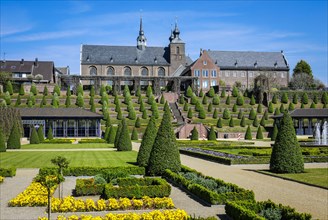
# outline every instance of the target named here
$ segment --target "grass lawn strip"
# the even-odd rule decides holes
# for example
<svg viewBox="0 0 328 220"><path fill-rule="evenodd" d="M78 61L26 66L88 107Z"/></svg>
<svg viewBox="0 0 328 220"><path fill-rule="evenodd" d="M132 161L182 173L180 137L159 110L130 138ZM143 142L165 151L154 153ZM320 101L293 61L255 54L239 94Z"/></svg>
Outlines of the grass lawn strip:
<svg viewBox="0 0 328 220"><path fill-rule="evenodd" d="M300 183L312 186L319 187L324 189L328 189L328 168L314 168L312 169L305 169L305 173L293 174L278 174L270 172L266 170L261 170L255 171L263 174L272 176Z"/></svg>
<svg viewBox="0 0 328 220"><path fill-rule="evenodd" d="M33 144L23 145L22 144L21 149L82 149L89 148L93 149L98 148L113 148L113 144L101 143L85 143L81 144Z"/></svg>
<svg viewBox="0 0 328 220"><path fill-rule="evenodd" d="M120 166L133 166L132 163L134 163L137 156L137 152L133 151L124 152L110 151L48 151L44 152L40 151L36 151L32 152L6 152L0 153L0 167L7 168L11 167L22 168L34 168L51 167L55 166L51 163L51 159L58 156L66 157L70 163L70 167L87 166L101 167Z"/></svg>

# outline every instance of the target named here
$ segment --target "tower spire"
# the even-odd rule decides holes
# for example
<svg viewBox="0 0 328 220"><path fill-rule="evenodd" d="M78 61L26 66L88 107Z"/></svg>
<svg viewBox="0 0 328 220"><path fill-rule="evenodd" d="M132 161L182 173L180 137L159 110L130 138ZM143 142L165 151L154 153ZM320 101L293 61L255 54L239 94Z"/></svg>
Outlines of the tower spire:
<svg viewBox="0 0 328 220"><path fill-rule="evenodd" d="M140 13L140 25L139 34L137 38L137 48L140 50L144 50L146 48L146 44L147 40L144 34L142 20L142 16Z"/></svg>

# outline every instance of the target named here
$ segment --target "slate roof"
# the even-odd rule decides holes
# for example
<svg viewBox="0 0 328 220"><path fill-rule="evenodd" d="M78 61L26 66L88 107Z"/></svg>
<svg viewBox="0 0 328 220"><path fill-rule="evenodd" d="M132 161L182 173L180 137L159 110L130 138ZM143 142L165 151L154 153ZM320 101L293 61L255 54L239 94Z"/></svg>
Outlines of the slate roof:
<svg viewBox="0 0 328 220"><path fill-rule="evenodd" d="M143 50L139 50L136 46L117 46L95 45L82 45L82 51L81 64L91 65L102 64L125 65L156 65L161 66L170 65L169 60L169 47L147 47Z"/></svg>
<svg viewBox="0 0 328 220"><path fill-rule="evenodd" d="M289 66L282 52L263 52L241 51L216 51L208 50L207 52L211 58L222 70L227 69L261 69L259 68L266 69L280 69L289 70ZM255 63L257 63L257 67L255 67Z"/></svg>
<svg viewBox="0 0 328 220"><path fill-rule="evenodd" d="M101 119L104 117L100 114L96 113L86 110L82 108L16 108L20 110L20 114L22 118L22 119L27 118L36 118L34 119L41 118L56 118L60 119L65 118L82 118L80 119L87 118L94 118Z"/></svg>
<svg viewBox="0 0 328 220"><path fill-rule="evenodd" d="M16 60L7 60L5 61L1 61L1 66L0 71L14 73L26 73L34 75L34 76L39 74L43 76L43 80L53 81L54 71L54 62L50 61L28 61L20 60L22 61Z"/></svg>
<svg viewBox="0 0 328 220"><path fill-rule="evenodd" d="M328 109L307 109L303 108L305 109L296 109L290 112L290 114L292 118L328 118ZM272 116L272 118L280 118L284 115L283 114L279 114L281 115Z"/></svg>

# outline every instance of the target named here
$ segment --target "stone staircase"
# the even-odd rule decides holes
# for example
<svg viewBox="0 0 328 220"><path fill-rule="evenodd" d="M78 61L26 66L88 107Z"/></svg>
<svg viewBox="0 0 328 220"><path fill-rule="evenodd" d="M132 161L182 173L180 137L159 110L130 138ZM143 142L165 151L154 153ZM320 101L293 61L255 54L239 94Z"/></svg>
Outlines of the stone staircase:
<svg viewBox="0 0 328 220"><path fill-rule="evenodd" d="M169 103L170 108L175 118L176 119L178 124L184 124L184 119L181 114L181 112L180 112L176 103L176 102L172 103Z"/></svg>

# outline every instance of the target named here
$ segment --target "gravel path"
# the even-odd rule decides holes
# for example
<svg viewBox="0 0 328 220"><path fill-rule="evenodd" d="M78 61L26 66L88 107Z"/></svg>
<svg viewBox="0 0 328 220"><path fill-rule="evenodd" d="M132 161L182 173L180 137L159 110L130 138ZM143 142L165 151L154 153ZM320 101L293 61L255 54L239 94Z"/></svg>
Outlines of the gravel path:
<svg viewBox="0 0 328 220"><path fill-rule="evenodd" d="M311 213L314 219L328 220L328 190L323 189L281 179L261 174L251 171L257 169L268 169L269 165L244 165L228 166L200 159L184 155L181 155L181 160L183 164L199 171L207 175L224 180L224 181L233 183L244 188L254 190L256 199L260 201L269 199L277 203L281 203L284 205L288 205L296 209L297 211ZM314 164L305 164L306 168L324 167L328 167L328 163L318 163Z"/></svg>

